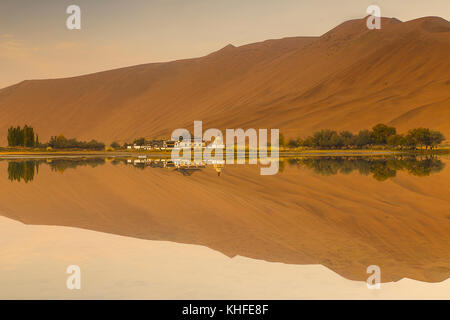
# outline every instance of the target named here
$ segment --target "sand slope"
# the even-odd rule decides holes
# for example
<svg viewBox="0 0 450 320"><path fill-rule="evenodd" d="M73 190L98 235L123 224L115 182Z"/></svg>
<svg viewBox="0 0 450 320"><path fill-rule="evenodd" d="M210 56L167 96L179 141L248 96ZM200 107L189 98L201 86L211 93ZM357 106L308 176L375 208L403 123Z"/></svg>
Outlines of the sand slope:
<svg viewBox="0 0 450 320"><path fill-rule="evenodd" d="M0 90L0 132L4 132L9 125L28 123L34 126L40 134L42 140L59 133L84 139L94 138L109 142L113 140L125 141L140 136L152 137L169 135L173 129L181 127L191 128L194 120L204 120L204 127L233 128L280 128L287 137L308 134L317 129L327 127L338 129L360 130L381 122L395 125L402 131L418 126L427 126L441 130L450 137L450 22L438 17L427 17L406 22L383 18L381 30L367 30L364 19L347 21L320 37L302 37L273 40L236 47L229 45L218 51L200 58L142 65L66 79L24 81L16 85ZM1 134L0 142L5 144L5 137Z"/></svg>

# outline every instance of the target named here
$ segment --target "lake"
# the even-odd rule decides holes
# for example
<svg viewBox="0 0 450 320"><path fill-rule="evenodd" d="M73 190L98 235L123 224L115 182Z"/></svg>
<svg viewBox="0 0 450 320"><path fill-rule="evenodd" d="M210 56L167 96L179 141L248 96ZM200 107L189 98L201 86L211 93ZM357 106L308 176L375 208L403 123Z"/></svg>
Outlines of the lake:
<svg viewBox="0 0 450 320"><path fill-rule="evenodd" d="M0 299L50 298L79 299L88 298L183 299L347 299L450 298L450 169L448 157L396 157L386 155L375 157L302 157L281 159L279 174L261 177L258 165L199 164L190 166L178 166L167 159L114 157L108 158L17 158L0 160ZM66 267L77 264L81 270L82 290L68 290ZM366 285L369 265L378 265L381 271L381 290L369 290Z"/></svg>

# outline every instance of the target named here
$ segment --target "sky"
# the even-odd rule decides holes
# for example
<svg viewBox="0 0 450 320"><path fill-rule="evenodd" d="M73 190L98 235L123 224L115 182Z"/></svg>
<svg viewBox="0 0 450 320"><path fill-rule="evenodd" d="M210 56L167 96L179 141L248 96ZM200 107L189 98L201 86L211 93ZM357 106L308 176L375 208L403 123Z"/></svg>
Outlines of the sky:
<svg viewBox="0 0 450 320"><path fill-rule="evenodd" d="M382 16L393 17L406 21L425 16L439 16L450 21L450 0L444 0L280 0L0 0L0 88L29 79L56 78L73 76L139 64L203 56L230 44L237 46L262 40L295 36L318 36L346 20L365 17L368 5L375 4L380 7ZM81 9L81 30L69 30L66 26L67 15L66 10L69 5L78 5Z"/></svg>

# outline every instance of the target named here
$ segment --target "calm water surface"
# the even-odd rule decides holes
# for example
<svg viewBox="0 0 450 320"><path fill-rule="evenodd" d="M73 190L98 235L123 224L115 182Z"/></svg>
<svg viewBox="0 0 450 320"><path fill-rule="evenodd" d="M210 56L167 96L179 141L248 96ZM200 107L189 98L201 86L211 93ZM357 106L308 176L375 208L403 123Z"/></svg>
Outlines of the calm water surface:
<svg viewBox="0 0 450 320"><path fill-rule="evenodd" d="M289 158L280 162L280 173L274 176L261 176L257 165L194 164L181 166L165 159L111 158L4 159L0 161L0 298L74 298L229 299L367 298L371 299L422 298L450 299L450 171L447 157L378 157L331 157ZM82 289L70 291L66 287L66 267L79 264L82 274ZM369 290L365 283L369 264L381 267L381 290Z"/></svg>

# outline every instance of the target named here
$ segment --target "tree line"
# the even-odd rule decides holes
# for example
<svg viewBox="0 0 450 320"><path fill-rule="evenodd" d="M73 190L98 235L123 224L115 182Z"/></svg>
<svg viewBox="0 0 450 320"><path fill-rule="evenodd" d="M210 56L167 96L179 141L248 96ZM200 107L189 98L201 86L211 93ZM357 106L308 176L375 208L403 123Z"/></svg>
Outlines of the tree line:
<svg viewBox="0 0 450 320"><path fill-rule="evenodd" d="M105 149L105 144L101 142L95 140L85 141L79 141L73 137L69 139L62 135L57 136L52 136L49 141L47 145L52 148L57 149L84 149L97 150L101 150Z"/></svg>
<svg viewBox="0 0 450 320"><path fill-rule="evenodd" d="M370 157L315 157L313 158L297 158L288 159L289 164L309 168L322 175L348 174L356 170L359 174L366 175L371 174L376 180L383 181L389 178L395 177L397 171L406 170L409 174L422 177L442 171L446 164L436 157L427 157L423 158L409 157L378 158Z"/></svg>
<svg viewBox="0 0 450 320"><path fill-rule="evenodd" d="M39 165L44 164L50 166L51 171L59 172L62 173L68 169L72 169L76 168L80 166L88 166L93 168L100 165L104 165L106 162L104 158L97 158L79 159L73 158L75 159L48 159L19 161L15 160L11 161L8 161L8 176L9 180L19 182L23 180L26 183L33 180L39 172Z"/></svg>
<svg viewBox="0 0 450 320"><path fill-rule="evenodd" d="M45 148L50 147L54 149L77 149L100 150L105 150L105 144L101 142L95 140L85 141L79 141L74 138L67 139L64 135L52 136L47 143L40 143L38 135L35 132L33 127L26 125L22 128L19 126L15 127L11 127L8 129L7 140L9 147L28 147Z"/></svg>
<svg viewBox="0 0 450 320"><path fill-rule="evenodd" d="M366 148L376 146L383 146L402 149L415 149L418 147L423 147L431 149L435 148L445 140L444 136L441 132L427 128L415 128L410 130L405 134L398 134L396 128L388 126L384 124L377 124L370 130L362 130L355 134L349 131L343 131L339 132L328 129L324 129L316 132L312 135L305 138L291 139L286 143L281 135L280 140L280 145L293 148L302 147L325 149L360 148Z"/></svg>
<svg viewBox="0 0 450 320"><path fill-rule="evenodd" d="M34 147L39 145L39 140L38 135L35 135L33 127L26 125L22 129L20 126L14 127L9 127L7 137L8 145L13 147L17 146L28 147Z"/></svg>
<svg viewBox="0 0 450 320"><path fill-rule="evenodd" d="M22 179L26 183L33 180L35 176L39 170L39 163L35 161L32 160L28 161L14 161L8 163L8 179L11 181L16 181L20 182Z"/></svg>

